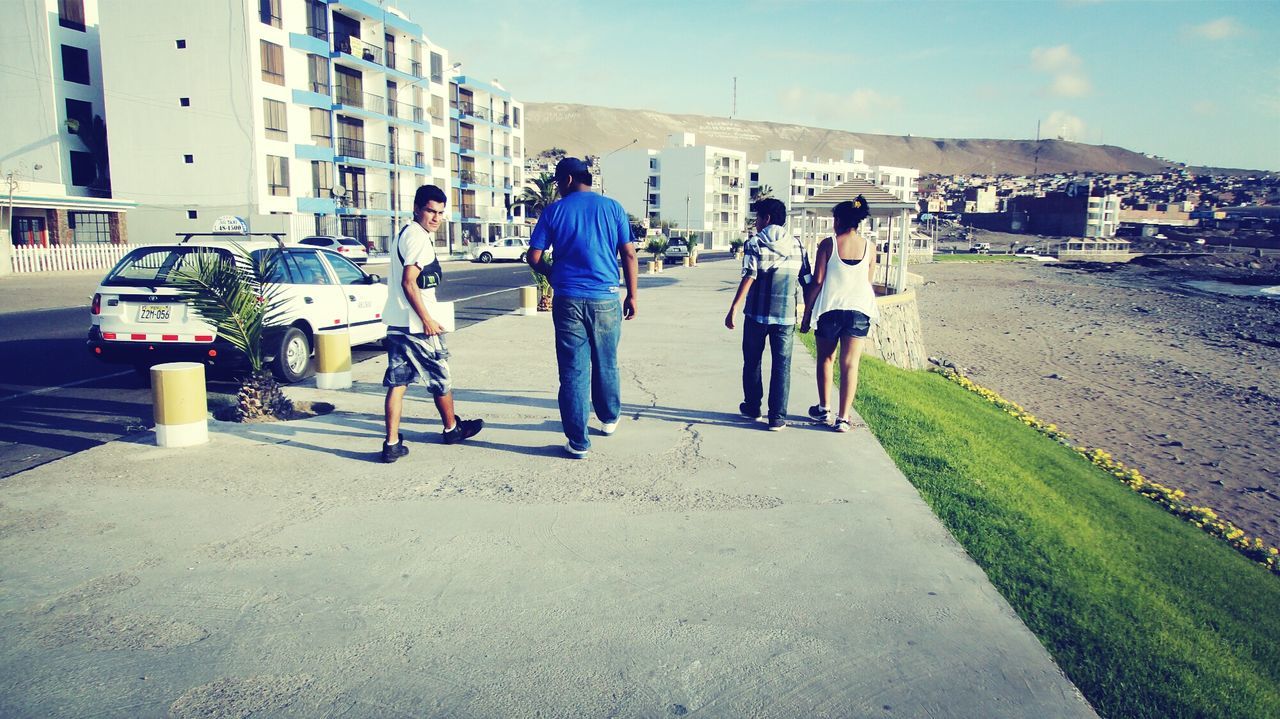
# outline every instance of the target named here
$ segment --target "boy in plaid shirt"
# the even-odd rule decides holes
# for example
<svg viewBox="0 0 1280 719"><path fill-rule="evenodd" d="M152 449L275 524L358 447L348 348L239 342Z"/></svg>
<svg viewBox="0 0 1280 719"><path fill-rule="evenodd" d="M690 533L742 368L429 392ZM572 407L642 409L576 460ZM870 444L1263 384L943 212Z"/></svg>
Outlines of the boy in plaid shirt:
<svg viewBox="0 0 1280 719"><path fill-rule="evenodd" d="M755 203L757 233L744 246L742 279L725 319L725 327L735 330L735 317L739 308L743 308L744 320L742 350L744 363L742 377L744 400L740 405L740 412L749 419L760 420L763 397L762 359L766 338L770 346L771 358L768 404L768 430L778 431L786 427L791 358L796 320L796 301L799 289L799 277L803 264L803 249L798 240L789 236L785 228L787 207L779 200L771 198Z"/></svg>

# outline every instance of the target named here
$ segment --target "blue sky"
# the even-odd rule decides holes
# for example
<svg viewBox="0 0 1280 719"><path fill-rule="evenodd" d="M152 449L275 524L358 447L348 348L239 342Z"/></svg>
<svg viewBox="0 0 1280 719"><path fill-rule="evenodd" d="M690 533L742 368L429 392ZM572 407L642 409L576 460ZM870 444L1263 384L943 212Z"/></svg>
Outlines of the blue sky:
<svg viewBox="0 0 1280 719"><path fill-rule="evenodd" d="M1193 164L1280 170L1280 0L1222 2L1087 0L884 2L789 0L612 2L473 0L385 0L404 9L475 78L497 78L519 98L721 116L730 115L733 77L737 76L737 117L874 133L956 138L1033 138L1040 120L1042 136L1116 145Z"/></svg>

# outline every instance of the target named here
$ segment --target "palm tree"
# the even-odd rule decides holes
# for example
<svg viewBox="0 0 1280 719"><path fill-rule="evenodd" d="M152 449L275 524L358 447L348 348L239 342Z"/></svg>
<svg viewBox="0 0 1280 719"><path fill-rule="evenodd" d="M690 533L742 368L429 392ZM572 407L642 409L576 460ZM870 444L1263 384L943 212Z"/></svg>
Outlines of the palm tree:
<svg viewBox="0 0 1280 719"><path fill-rule="evenodd" d="M771 187L767 185L763 185L757 188L752 198L753 203L755 201L771 198L773 194L773 191Z"/></svg>
<svg viewBox="0 0 1280 719"><path fill-rule="evenodd" d="M285 397L277 381L265 364L263 335L266 327L277 323L283 317L285 300L281 293L283 287L270 279L278 276L279 251L273 249L252 254L233 241L231 257L213 249L196 249L180 269L170 274L169 279L183 294L183 299L195 315L215 326L219 337L244 354L249 366L249 374L240 378L235 417L237 422L270 417L289 419L294 412L293 403Z"/></svg>
<svg viewBox="0 0 1280 719"><path fill-rule="evenodd" d="M558 199L558 193L554 176L550 173L542 173L539 177L531 179L534 187L526 187L523 191L522 195L513 202L513 206L523 206L532 220L540 216L541 212Z"/></svg>

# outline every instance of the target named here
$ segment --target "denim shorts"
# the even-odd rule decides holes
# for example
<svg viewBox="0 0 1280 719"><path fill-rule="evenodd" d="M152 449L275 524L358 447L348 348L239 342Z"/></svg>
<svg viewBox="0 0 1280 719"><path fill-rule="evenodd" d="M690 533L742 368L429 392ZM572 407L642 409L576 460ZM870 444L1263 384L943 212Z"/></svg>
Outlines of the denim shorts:
<svg viewBox="0 0 1280 719"><path fill-rule="evenodd" d="M820 315L815 331L815 337L834 340L844 337L864 338L868 335L870 328L870 317L862 312L854 310L830 310Z"/></svg>
<svg viewBox="0 0 1280 719"><path fill-rule="evenodd" d="M410 334L402 329L393 327L388 329L383 343L388 355L388 363L383 382L386 387L406 386L413 383L425 385L432 396L442 396L451 392L451 380L448 362L449 353L441 335Z"/></svg>

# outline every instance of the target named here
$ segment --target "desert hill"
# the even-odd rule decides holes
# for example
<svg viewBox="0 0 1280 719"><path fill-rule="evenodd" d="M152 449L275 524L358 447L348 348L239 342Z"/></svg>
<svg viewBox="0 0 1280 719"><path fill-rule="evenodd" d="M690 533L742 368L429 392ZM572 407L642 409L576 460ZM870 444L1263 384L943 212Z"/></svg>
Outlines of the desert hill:
<svg viewBox="0 0 1280 719"><path fill-rule="evenodd" d="M526 147L531 154L557 146L574 155L602 155L636 138L641 147L660 148L669 134L685 131L694 132L697 142L746 152L751 161L760 161L768 149L792 149L799 156L840 159L846 149L864 149L866 163L917 168L924 174L1031 174L1036 166L1035 154L1039 146L1039 173L1086 171L1118 173L1133 171L1153 174L1167 168L1169 163L1118 147L1049 140L946 139L865 134L797 125L572 104L526 102Z"/></svg>

